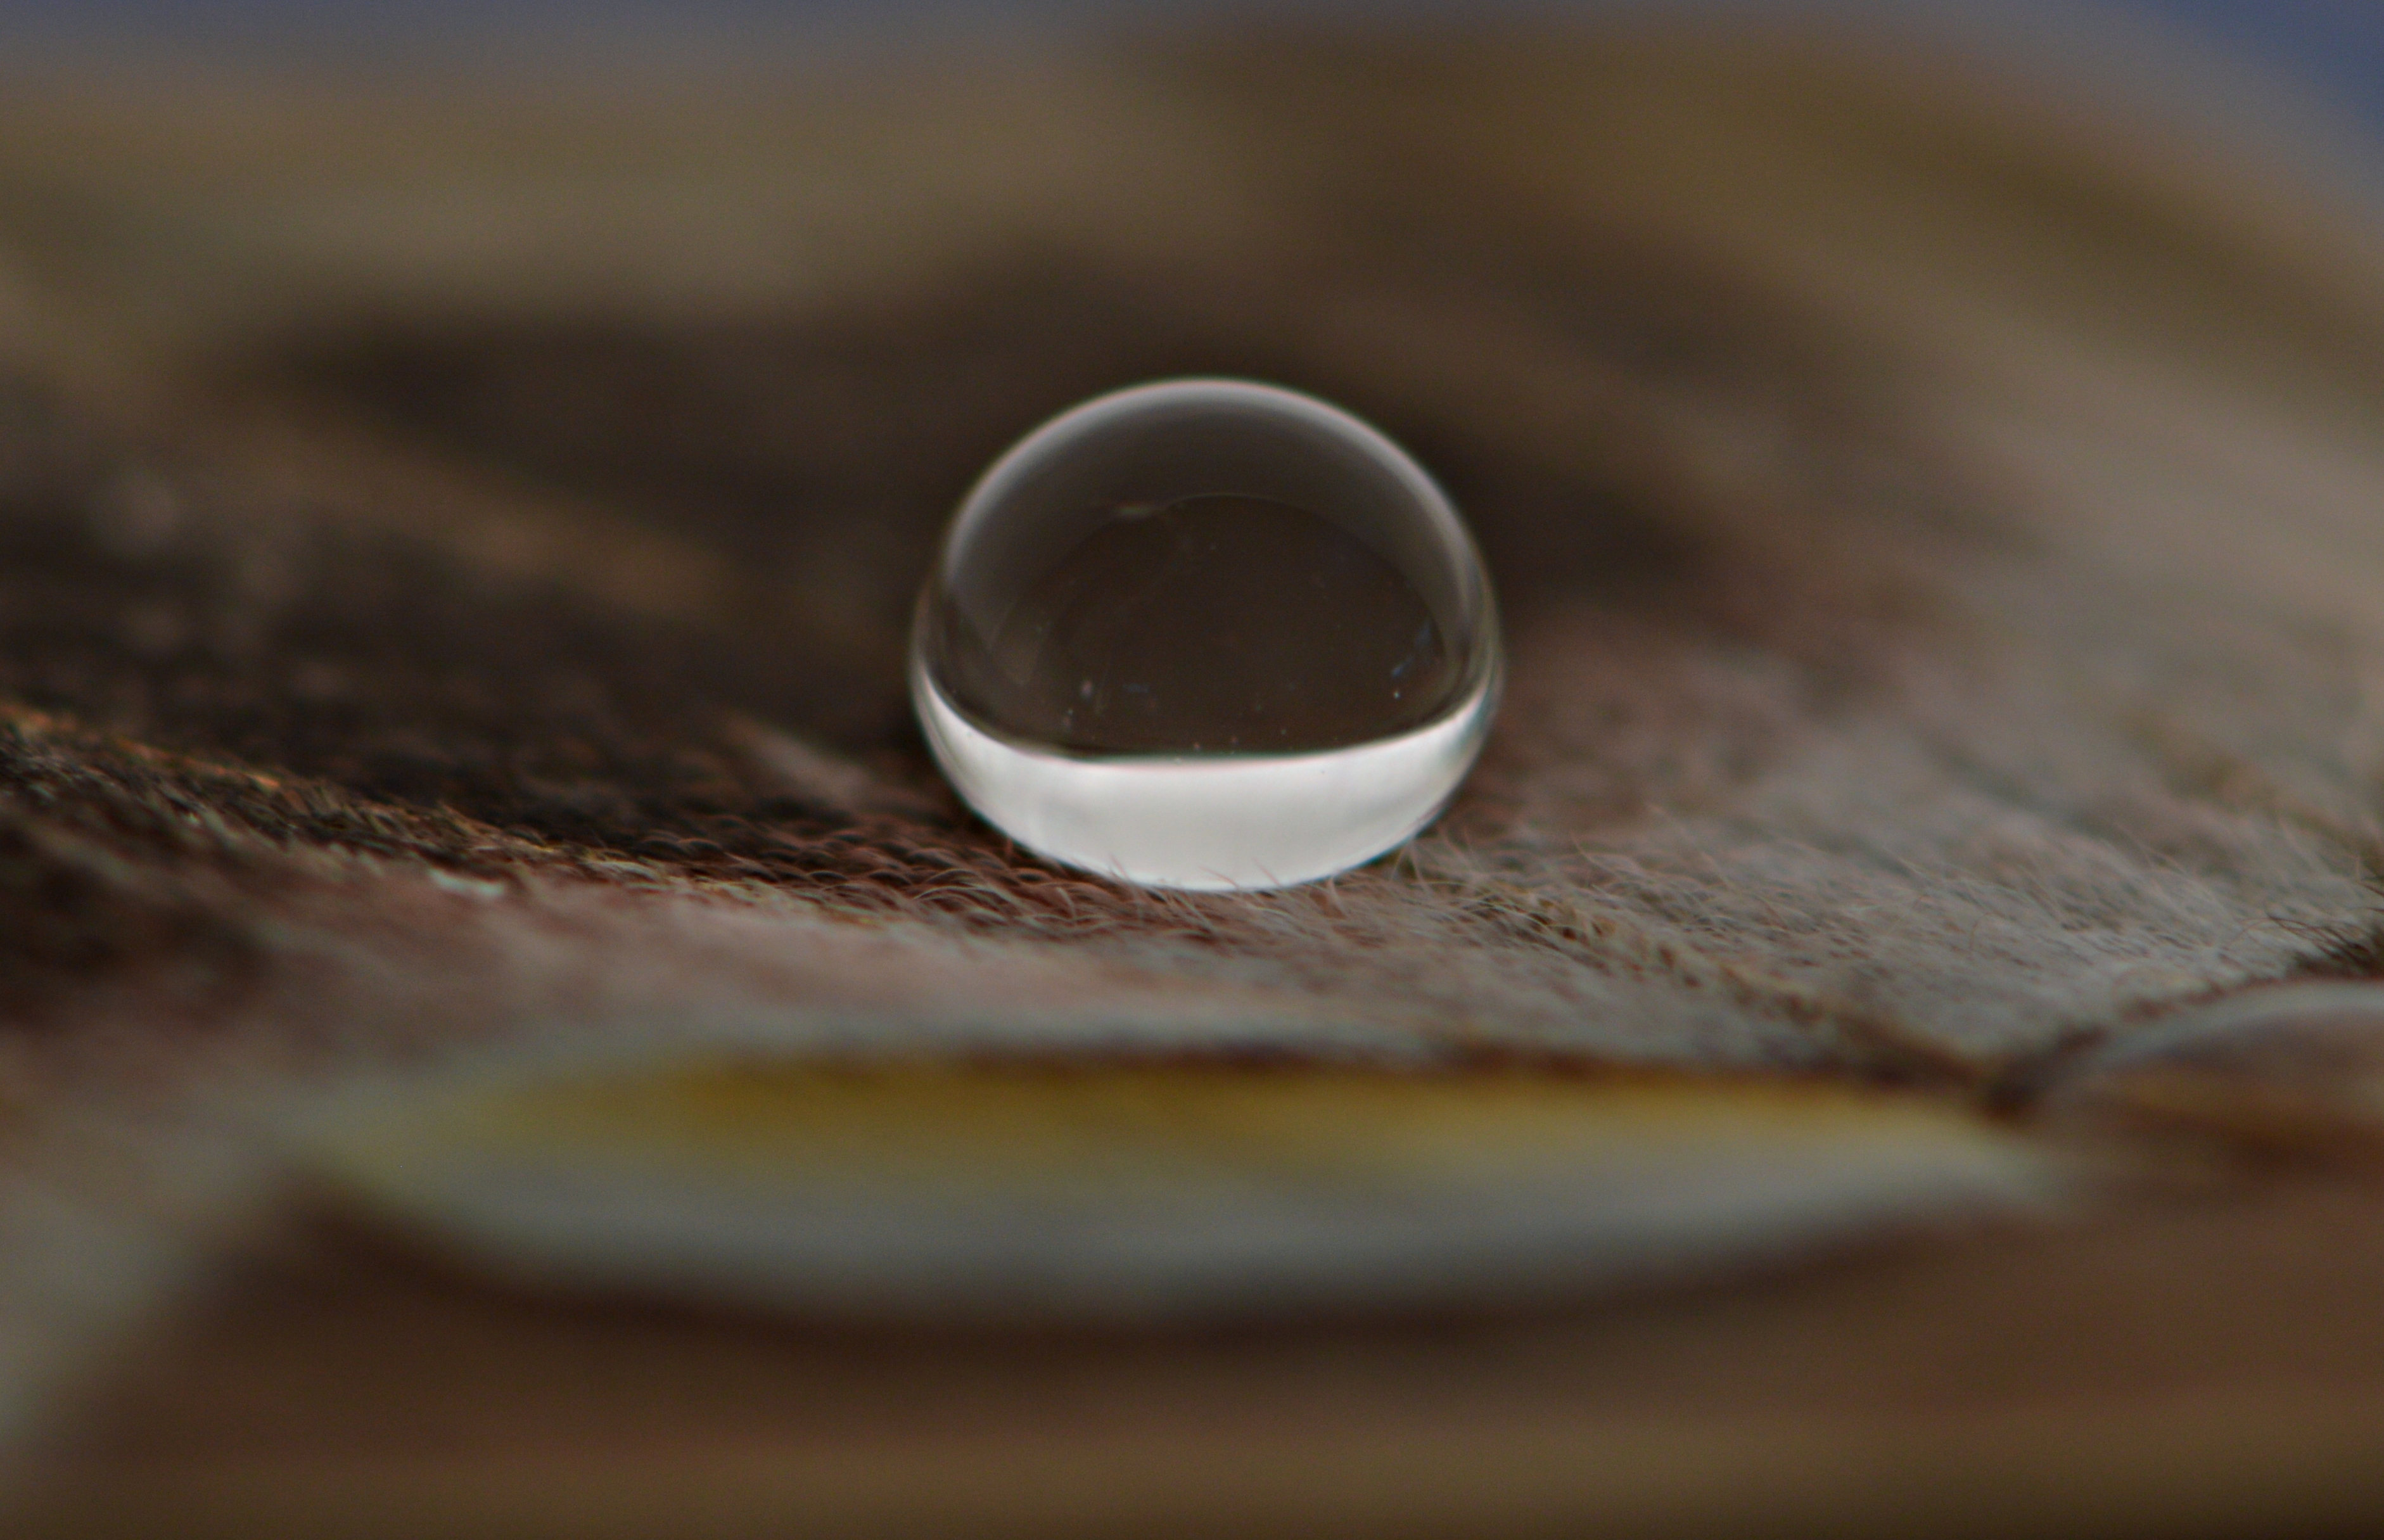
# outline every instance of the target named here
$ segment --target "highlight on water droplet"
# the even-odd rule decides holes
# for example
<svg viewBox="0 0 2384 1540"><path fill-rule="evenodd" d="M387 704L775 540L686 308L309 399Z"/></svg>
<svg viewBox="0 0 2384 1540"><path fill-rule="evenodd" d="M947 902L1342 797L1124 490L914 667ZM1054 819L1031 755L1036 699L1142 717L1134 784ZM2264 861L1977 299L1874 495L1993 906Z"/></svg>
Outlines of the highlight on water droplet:
<svg viewBox="0 0 2384 1540"><path fill-rule="evenodd" d="M1325 877L1396 848L1436 816L1476 758L1496 703L1501 664L1495 604L1484 565L1461 520L1432 478L1390 439L1347 413L1297 391L1243 381L1191 379L1134 387L1080 404L1036 430L997 461L962 502L923 592L914 627L911 676L914 703L936 760L968 805L1023 845L1054 861L1148 886L1202 889L1266 888Z"/></svg>

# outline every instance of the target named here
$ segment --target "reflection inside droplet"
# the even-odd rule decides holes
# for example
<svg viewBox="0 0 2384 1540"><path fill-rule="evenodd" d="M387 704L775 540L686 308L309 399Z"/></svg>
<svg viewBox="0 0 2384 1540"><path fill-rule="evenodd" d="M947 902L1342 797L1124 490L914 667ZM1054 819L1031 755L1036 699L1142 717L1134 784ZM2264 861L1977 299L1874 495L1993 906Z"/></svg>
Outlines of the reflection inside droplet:
<svg viewBox="0 0 2384 1540"><path fill-rule="evenodd" d="M1332 874L1397 845L1438 812L1475 756L1496 697L1498 642L1487 583L1465 529L1428 478L1382 434L1319 401L1266 386L1196 379L1143 387L1098 399L1047 424L999 461L962 504L923 598L914 641L913 694L932 749L965 801L1020 842L1056 860L1151 885L1210 888L1273 887Z"/></svg>

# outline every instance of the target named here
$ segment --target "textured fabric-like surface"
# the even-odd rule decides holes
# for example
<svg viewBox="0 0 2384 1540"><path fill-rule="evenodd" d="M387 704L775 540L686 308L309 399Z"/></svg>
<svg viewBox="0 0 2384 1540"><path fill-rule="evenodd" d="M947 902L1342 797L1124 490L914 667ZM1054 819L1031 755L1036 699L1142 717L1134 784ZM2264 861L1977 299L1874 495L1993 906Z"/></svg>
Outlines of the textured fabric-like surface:
<svg viewBox="0 0 2384 1540"><path fill-rule="evenodd" d="M460 1044L585 1035L769 1030L791 1040L1254 1043L1387 1056L1520 1049L1696 1068L1815 1069L1978 1094L2168 1006L2247 982L2344 967L2367 934L2384 731L2384 464L2371 232L2263 169L1888 56L1695 38L1151 50L1122 62L1039 57L886 78L312 93L283 86L28 90L0 104L0 1000L13 1184L0 1213L0 1372L30 1397L264 1198L262 1123L292 1096ZM900 652L913 588L943 518L979 466L1049 412L1114 384L1190 371L1258 375L1318 391L1375 419L1445 479L1490 557L1509 630L1510 691L1483 766L1443 824L1395 857L1312 888L1232 898L1140 894L1026 861L951 802L908 726Z"/></svg>

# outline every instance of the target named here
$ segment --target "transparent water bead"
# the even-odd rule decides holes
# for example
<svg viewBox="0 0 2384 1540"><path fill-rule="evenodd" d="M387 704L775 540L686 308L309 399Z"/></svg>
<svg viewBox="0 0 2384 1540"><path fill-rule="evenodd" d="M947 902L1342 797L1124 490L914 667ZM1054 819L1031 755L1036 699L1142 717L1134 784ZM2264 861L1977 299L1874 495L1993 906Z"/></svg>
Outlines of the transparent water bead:
<svg viewBox="0 0 2384 1540"><path fill-rule="evenodd" d="M1439 813L1476 757L1496 703L1500 666L1495 607L1485 574L1465 527L1431 478L1387 437L1328 404L1279 388L1229 380L1177 380L1128 389L1074 407L1020 441L987 472L961 506L923 594L913 643L912 692L932 751L964 801L1020 843L1053 860L1145 885L1199 889L1261 888L1308 881L1346 869L1400 844Z"/></svg>

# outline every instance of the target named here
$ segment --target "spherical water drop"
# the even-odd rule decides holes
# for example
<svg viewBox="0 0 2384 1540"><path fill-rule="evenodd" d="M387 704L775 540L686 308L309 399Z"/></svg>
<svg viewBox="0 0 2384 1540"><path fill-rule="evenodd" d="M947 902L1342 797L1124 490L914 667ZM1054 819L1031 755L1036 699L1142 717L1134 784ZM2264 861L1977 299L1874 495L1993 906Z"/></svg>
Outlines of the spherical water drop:
<svg viewBox="0 0 2384 1540"><path fill-rule="evenodd" d="M923 593L913 642L912 693L930 747L956 790L986 819L1045 857L1148 886L1213 889L1272 888L1330 876L1400 844L1438 813L1477 755L1496 703L1500 666L1495 607L1484 570L1462 523L1431 478L1390 440L1347 414L1295 391L1232 380L1182 380L1128 389L1077 406L1029 435L988 469L960 508Z"/></svg>

